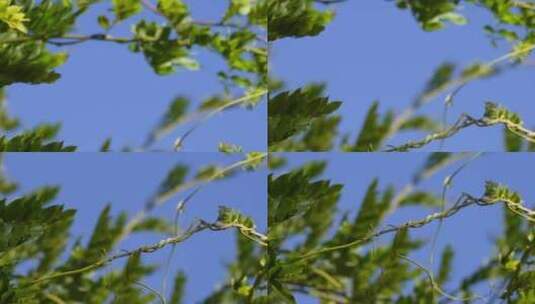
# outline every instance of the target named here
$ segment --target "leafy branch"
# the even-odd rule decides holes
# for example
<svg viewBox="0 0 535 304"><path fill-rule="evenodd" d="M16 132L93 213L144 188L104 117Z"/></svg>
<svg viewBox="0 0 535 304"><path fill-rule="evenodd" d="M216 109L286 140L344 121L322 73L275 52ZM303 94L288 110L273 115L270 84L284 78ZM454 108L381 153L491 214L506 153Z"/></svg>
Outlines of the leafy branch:
<svg viewBox="0 0 535 304"><path fill-rule="evenodd" d="M484 127L488 127L498 125L504 125L509 131L530 142L535 142L535 131L532 131L524 127L521 118L515 113L511 112L505 108L491 102L487 102L485 108L485 113L483 117L479 119L475 119L467 114L463 114L454 125L443 131L428 135L423 139L419 141L412 141L402 145L386 149L385 152L404 152L413 149L420 148L434 141L446 139L453 136L463 129L473 126Z"/></svg>
<svg viewBox="0 0 535 304"><path fill-rule="evenodd" d="M187 115L184 115L184 110L187 105L187 101L181 98L177 98L170 107L170 108L156 128L148 136L143 146L145 149L151 146L156 141L173 131L177 126L192 122L195 124L187 130L184 134L175 141L174 147L177 151L182 149L185 140L199 127L204 123L215 116L225 111L239 106L254 107L259 102L258 100L268 93L266 89L259 89L241 97L233 100L219 102L214 106L202 107L198 110Z"/></svg>
<svg viewBox="0 0 535 304"><path fill-rule="evenodd" d="M249 238L255 240L262 246L266 246L265 240L268 238L255 230L254 227L250 227L250 223L245 224L235 220L230 223L227 218L229 216L224 214L224 211L220 211L220 217L218 221L213 223L210 223L203 220L199 220L190 226L187 230L176 236L161 240L155 244L143 246L133 250L127 251L108 257L97 262L82 268L52 274L44 276L30 282L29 284L39 284L51 280L57 279L62 277L71 276L87 272L100 268L110 263L115 260L138 255L155 252L169 245L177 244L185 241L197 233L205 230L220 231L233 228L237 229L243 234L249 236Z"/></svg>
<svg viewBox="0 0 535 304"><path fill-rule="evenodd" d="M127 235L151 212L156 208L166 202L174 196L191 189L194 189L191 194L177 204L177 211L182 211L191 198L206 185L217 180L224 178L233 174L237 169L253 169L259 166L267 157L266 153L251 152L247 154L245 158L222 168L214 167L208 167L203 171L199 172L195 178L184 183L183 179L186 174L186 168L181 165L176 166L169 174L163 182L156 194L147 201L143 210L134 215L131 220L127 223L123 232L123 236Z"/></svg>
<svg viewBox="0 0 535 304"><path fill-rule="evenodd" d="M466 154L434 153L414 176L411 183L397 191L392 185L379 192L377 179L373 180L364 195L356 217L352 220L347 212L342 213L340 222L331 234L333 218L342 185L333 184L328 180L317 179L326 166L324 162L311 162L269 180L269 270L270 300L285 303L298 303L292 293L301 293L319 299L336 303L385 302L405 300L409 303L426 298L429 303L447 303L451 301L464 301L469 303L483 297L470 292L471 286L484 281L500 278L505 286L511 286L495 292L503 299L520 297L526 300L533 296L522 293L530 289L531 283L520 283L519 276L525 279L530 276L531 254L524 251L529 250L533 237L530 227L535 223L535 211L525 205L519 194L505 186L490 181L485 184L485 190L480 197L463 192L451 206L447 207L445 189L440 197L428 191L416 189L420 182L455 161L464 158ZM440 266L435 276L432 262L429 268L409 257L409 253L422 247L424 240L411 240L408 232L450 218L473 206L483 207L497 205L503 206L505 221L505 234L497 243L498 255L462 281L461 288L449 292L443 287L449 276L454 247L447 246L442 253ZM384 219L395 208L414 205L433 207L440 206L440 210L421 218L394 225L381 226ZM444 188L448 190L454 178L477 154L446 178ZM379 237L393 234L393 240L378 241ZM434 254L437 230L431 243ZM510 290L511 295L507 295L506 290ZM416 280L423 274L423 279Z"/></svg>

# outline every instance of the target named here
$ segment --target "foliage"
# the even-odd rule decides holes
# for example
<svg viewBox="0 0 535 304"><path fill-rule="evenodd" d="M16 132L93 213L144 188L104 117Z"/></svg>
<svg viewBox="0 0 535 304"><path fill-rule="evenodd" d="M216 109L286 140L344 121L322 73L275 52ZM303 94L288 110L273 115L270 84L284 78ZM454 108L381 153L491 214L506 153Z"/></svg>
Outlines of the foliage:
<svg viewBox="0 0 535 304"><path fill-rule="evenodd" d="M97 21L104 31L91 34L78 34L85 31L79 25L80 18L84 18L87 13L96 9L95 5L101 1L46 0L42 1L17 1L1 0L0 8L0 88L4 89L13 84L34 84L55 83L61 76L56 70L68 60L68 53L63 50L64 46L82 45L86 42L94 40L127 46L130 51L141 54L156 74L163 76L201 68L203 64L195 57L199 50L205 50L224 60L227 65L213 76L221 80L223 93L212 96L209 100L220 99L223 103L212 106L212 110L206 107L208 99L197 109L187 114L189 100L182 96L172 101L161 121L151 132L143 149L149 149L152 144L181 125L196 121L215 109L222 111L241 106L252 109L266 93L267 77L267 42L265 36L267 25L267 0L255 1L243 1L228 0L228 8L215 20L208 21L198 20L191 14L189 4L181 0L159 0L154 4L149 1L127 0L113 0L106 3L108 7L98 16ZM124 37L114 36L114 33L125 32L121 28L131 28L131 35ZM242 102L230 105L225 103L246 96Z"/></svg>
<svg viewBox="0 0 535 304"><path fill-rule="evenodd" d="M288 37L294 37L315 36L324 30L326 25L331 21L334 16L333 11L320 11L315 8L313 0L306 0L302 1L296 0L269 0L267 5L268 7L268 27L269 25L268 38L271 41Z"/></svg>
<svg viewBox="0 0 535 304"><path fill-rule="evenodd" d="M231 229L237 229L236 241L237 255L235 261L228 265L228 275L223 288L206 297L205 303L245 303L248 282L246 278L251 277L261 268L259 260L263 253L263 235L255 230L256 226L252 219L236 210L222 206L213 224L202 220L195 222L188 228L176 230L173 223L162 218L146 216L151 209L132 217L125 212L112 211L112 205L108 204L101 212L92 231L85 242L81 237L71 235L71 227L79 217L74 209L68 209L56 199L61 187L42 187L28 193L19 193L17 198L10 198L6 195L16 190L16 186L1 173L2 189L4 195L0 201L0 304L23 303L104 303L108 301L115 303L152 303L169 299L168 303L183 303L187 280L185 273L180 271L175 274L173 288L169 294L164 294L142 282L157 270L157 265L147 264L143 256L172 245L179 245L203 230L208 229L217 231ZM161 240L153 244L130 250L119 250L121 242L128 235L147 232L161 235ZM190 183L187 165L183 164L172 169L163 182L158 193L179 183ZM111 263L116 260L124 260L124 263Z"/></svg>
<svg viewBox="0 0 535 304"><path fill-rule="evenodd" d="M419 182L441 172L462 154L436 153L429 156L411 184L400 188L381 184L378 178L371 181L361 199L357 212L340 210L339 204L343 187L322 176L328 163L315 161L269 177L268 183L269 231L269 261L268 265L270 290L268 296L271 303L298 303L298 299L315 299L320 303L440 303L451 301L461 301L465 303L476 303L487 295L478 295L482 288L492 282L502 282L504 288L492 289L488 298L500 298L509 303L528 303L535 300L531 284L525 280L533 275L530 263L535 255L532 232L534 219L524 218L509 208L508 203L521 204L520 195L497 183L488 182L481 197L463 194L458 202L440 212L431 213L419 220L414 219L394 225L385 221L387 215L409 206L424 208L435 207L446 202L431 190L419 187ZM444 221L471 206L478 208L494 205L504 201L504 212L503 235L496 239L489 262L478 267L463 280L451 282L456 244L448 244L442 252L437 269L428 268L409 256L421 256L421 250L428 243L434 242L429 238L415 238L411 232L436 221Z"/></svg>
<svg viewBox="0 0 535 304"><path fill-rule="evenodd" d="M484 26L484 32L491 38L491 42L496 45L499 40L505 40L512 45L512 51L487 63L475 62L460 70L453 64L448 62L444 63L437 68L423 89L405 109L388 109L381 111L380 101L373 101L364 117L363 124L352 141L353 132L343 133L338 129L343 118L335 112L340 106L340 101L334 102L338 105L327 112L318 112L316 116L304 115L309 111L316 110L310 104L316 99L328 100L325 91L325 85L319 86L314 84L294 89L293 92L312 91L315 95L294 96L293 107L302 111L293 115L287 114L282 124L278 107L281 99L293 97L288 90L278 94L271 94L268 103L269 112L268 117L269 151L318 151L339 150L347 152L402 151L420 148L434 141L444 141L466 127L476 125L481 127L501 124L505 125L504 140L504 149L508 151L518 151L533 150L533 132L511 118L483 122L463 116L452 126L447 126L447 109L452 106L459 92L473 81L494 76L514 68L527 59L535 48L535 5L527 1L462 0L415 1L395 0L397 8L410 11L424 31L436 31L444 28L446 24L451 23L462 26L468 22L461 9L462 5L469 6L474 10L485 10L492 14L495 24ZM332 11L320 9L321 5L336 5L345 1L330 0L300 1L299 7L293 8L294 13L275 11L273 29L273 40L285 37L297 38L318 35L330 22L331 18L318 21L318 16L326 16ZM439 119L428 113L420 114L424 107L444 95L444 111ZM427 133L421 140L414 140L398 146L394 146L388 143L397 137L406 137L401 133L417 134L422 132ZM279 7L290 7L294 1L280 1ZM489 104L485 104L485 110L489 116ZM302 29L303 33L294 30L294 28ZM280 28L278 24L286 24ZM341 3L340 10L344 9Z"/></svg>
<svg viewBox="0 0 535 304"><path fill-rule="evenodd" d="M269 99L268 126L268 143L271 151L283 150L308 150L314 147L314 143L307 139L311 137L321 137L324 144L328 147L330 146L332 129L325 125L330 121L335 122L333 126L337 126L337 117L328 116L340 107L341 103L337 101L331 101L326 97L322 96L325 88L323 85L310 85L310 86L291 92L282 92ZM302 136L301 142L290 139ZM320 134L321 130L326 133L324 135Z"/></svg>

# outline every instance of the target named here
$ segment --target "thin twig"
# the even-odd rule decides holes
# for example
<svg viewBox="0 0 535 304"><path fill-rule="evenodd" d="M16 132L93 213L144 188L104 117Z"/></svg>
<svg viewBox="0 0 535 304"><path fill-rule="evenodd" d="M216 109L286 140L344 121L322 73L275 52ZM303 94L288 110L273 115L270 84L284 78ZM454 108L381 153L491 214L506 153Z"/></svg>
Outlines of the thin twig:
<svg viewBox="0 0 535 304"><path fill-rule="evenodd" d="M214 116L226 110L240 105L245 104L250 101L261 97L267 94L269 90L261 90L254 93L246 95L237 99L230 101L219 107L210 111L198 121L180 137L176 140L174 145L176 151L181 150L186 139L192 133L205 122Z"/></svg>
<svg viewBox="0 0 535 304"><path fill-rule="evenodd" d="M446 103L452 103L457 94L471 82L488 75L486 74L468 74L449 81L442 85L420 96L394 120L385 138L386 139L393 136L407 120L411 118L422 106L430 102L440 94L447 90L452 90L446 97ZM495 72L499 71L495 67L499 64L510 59L524 54L530 52L535 49L535 44L532 44L512 52L510 52L493 60L481 65L483 69ZM514 67L517 63L513 63L508 67Z"/></svg>
<svg viewBox="0 0 535 304"><path fill-rule="evenodd" d="M41 277L30 282L29 284L32 285L39 284L51 280L57 279L62 277L76 275L91 271L106 265L116 260L132 256L155 252L169 245L180 243L188 239L197 233L207 229L214 231L220 231L234 228L240 230L244 228L239 225L231 224L224 224L217 222L211 223L201 220L199 220L190 226L191 227L181 234L176 236L161 240L154 244L140 247L136 249L122 252L122 253L110 256L95 263L81 268L63 272L55 273ZM258 232L254 231L255 235L260 235L263 239L268 237Z"/></svg>
<svg viewBox="0 0 535 304"><path fill-rule="evenodd" d="M469 301L477 299L481 299L484 297L479 296L461 297L457 297L449 294L444 291L434 279L433 274L430 270L426 269L424 266L417 262L404 255L398 254L398 256L404 260L405 260L419 268L425 273L428 278L433 289L433 290L437 292L444 297L454 301Z"/></svg>
<svg viewBox="0 0 535 304"><path fill-rule="evenodd" d="M242 168L250 164L266 158L267 154L263 153L253 157L244 159L217 170L211 175L202 179L195 179L189 182L177 185L177 186L163 193L158 194L150 198L146 203L144 209L137 213L126 225L122 235L121 239L128 235L138 223L142 220L155 208L163 204L172 197L180 193L193 188L198 188L183 201L185 205L191 198L195 192L199 191L201 187L209 183L226 175L239 168Z"/></svg>
<svg viewBox="0 0 535 304"><path fill-rule="evenodd" d="M434 221L450 217L467 207L474 205L488 206L498 202L493 201L489 201L484 198L476 198L466 193L463 193L452 207L442 212L437 212L429 215L422 219L415 221L409 221L403 224L397 226L393 225L378 231L372 232L368 235L351 242L340 245L320 249L306 253L298 257L289 259L287 263L293 263L298 262L331 252L354 247L388 233L391 233L406 229L413 229L422 227Z"/></svg>
<svg viewBox="0 0 535 304"><path fill-rule="evenodd" d="M461 116L454 125L447 129L439 132L427 135L426 137L418 141L410 141L405 144L398 146L389 147L385 152L405 152L414 149L420 148L433 142L438 140L442 140L450 137L456 134L460 131L471 126L488 127L503 124L508 130L517 135L530 142L535 142L535 131L529 130L519 123L515 123L509 120L501 119L489 119L484 117L479 119L476 119L466 114L462 114Z"/></svg>

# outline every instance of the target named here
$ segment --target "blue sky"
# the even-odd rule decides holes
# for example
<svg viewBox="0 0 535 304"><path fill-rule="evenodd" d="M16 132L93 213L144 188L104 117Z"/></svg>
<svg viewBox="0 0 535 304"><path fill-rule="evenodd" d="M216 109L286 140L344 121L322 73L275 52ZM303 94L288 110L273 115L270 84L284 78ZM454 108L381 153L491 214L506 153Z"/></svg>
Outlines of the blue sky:
<svg viewBox="0 0 535 304"><path fill-rule="evenodd" d="M21 118L26 128L42 122L61 122L63 127L59 137L70 144L77 145L81 151L96 151L107 137L113 137L112 149L119 150L125 146L140 147L149 132L157 123L174 97L178 95L189 96L193 102L192 109L203 99L223 91L215 73L227 66L219 55L198 49L193 50L194 57L201 62L202 68L198 71L181 70L169 76L159 76L154 73L141 54L130 52L127 46L104 42L92 41L83 44L59 48L71 54L66 64L59 68L62 78L53 84L36 86L19 84L8 87L9 106L10 112ZM237 109L216 116L192 134L184 147L184 151L216 151L219 142L224 141L242 145L248 151L266 150L266 104L262 103L254 110ZM193 17L200 20L217 20L227 5L227 1L189 0ZM96 22L97 16L103 14L111 15L109 0L93 8L79 19L76 34L102 33ZM149 12L125 21L110 33L115 36L130 36L130 26L143 17L160 22L164 21ZM172 150L175 139L183 134L187 128L181 127L154 147L158 149ZM243 132L246 125L248 132Z"/></svg>
<svg viewBox="0 0 535 304"><path fill-rule="evenodd" d="M394 185L398 190L411 181L411 176L423 165L428 153L391 154L383 153L364 153L352 154L330 153L279 153L278 155L287 157L289 166L276 172L278 173L312 160L328 160L328 167L323 177L344 185L339 207L339 215L348 210L354 217L367 188L374 178L379 178L379 189L383 190L389 185ZM451 284L444 286L446 291L451 287L458 286L459 280L493 255L492 239L501 235L503 226L501 208L497 206L483 208L473 207L464 209L456 215L445 220L437 241L437 261L444 246L450 243L456 250ZM534 208L535 192L532 169L535 165L535 158L529 153L489 153L471 162L454 180L447 197L449 201L455 201L463 191L476 196L483 195L485 181L491 180L505 184L520 193L529 207ZM400 224L410 220L420 219L436 210L412 207L401 209L392 216L386 219L385 224ZM464 161L460 161L421 184L421 189L431 191L440 195L444 179L455 171ZM412 230L412 235L429 241L438 224L434 223L419 229ZM428 245L411 257L424 265L429 265L431 246ZM317 303L312 299L301 297L298 303ZM488 286L481 286L482 295L489 291ZM378 240L379 244L390 237L385 237Z"/></svg>
<svg viewBox="0 0 535 304"><path fill-rule="evenodd" d="M294 89L310 82L326 81L328 95L334 100L345 102L339 111L344 119L340 127L343 132L350 132L354 139L363 122L364 116L373 101L380 100L382 113L392 108L398 112L406 107L421 90L436 67L446 61L456 63L463 67L475 61L485 62L490 61L508 52L508 47L504 42L497 48L493 47L482 30L483 25L493 24L491 15L485 11L471 6L462 7L462 13L470 19L467 26L449 26L444 30L430 33L422 31L408 11L397 10L393 1L362 0L351 1L331 6L336 12L336 18L319 36L299 39L282 39L273 43L270 55L271 73L287 82L289 88ZM535 97L535 70L533 66L518 69L491 79L472 83L459 94L449 115L449 123L453 123L461 113L469 113L476 117L482 116L484 101L500 102L511 110L521 113L528 127L535 127L535 108L531 102ZM502 151L501 127L484 129L469 129L446 141L443 148L448 151ZM430 113L437 118L442 118L443 100L443 95L424 109L422 113ZM409 139L419 139L423 134L411 134L389 143L399 144ZM430 145L421 151L438 150L439 145Z"/></svg>
<svg viewBox="0 0 535 304"><path fill-rule="evenodd" d="M107 203L111 203L113 215L123 210L132 215L141 210L145 202L154 192L169 170L177 163L182 163L190 166L193 172L203 166L211 164L227 165L241 159L238 155L228 156L216 153L155 153L133 154L115 153L103 154L93 153L57 154L35 153L29 154L5 154L6 173L11 179L20 183L20 190L15 196L44 185L58 185L62 187L56 202L78 210L71 234L73 239L80 236L86 240L90 235L99 214ZM234 231L206 232L199 233L177 247L171 270L183 269L186 273L188 278L185 303L195 303L211 293L218 284L224 282L226 273L225 264L234 260L235 253L234 240ZM243 172L232 178L211 184L199 192L189 204L181 222L183 228L199 218L215 222L219 206L223 205L237 209L253 218L261 232L266 232L267 212L266 169L260 169L254 172ZM164 236L153 234L144 234L127 238L117 249L131 249L158 242ZM165 205L155 210L154 214L172 220L176 203L183 198L183 194L172 199ZM170 248L143 256L145 261L164 266ZM163 272L159 271L143 283L159 290L162 282Z"/></svg>

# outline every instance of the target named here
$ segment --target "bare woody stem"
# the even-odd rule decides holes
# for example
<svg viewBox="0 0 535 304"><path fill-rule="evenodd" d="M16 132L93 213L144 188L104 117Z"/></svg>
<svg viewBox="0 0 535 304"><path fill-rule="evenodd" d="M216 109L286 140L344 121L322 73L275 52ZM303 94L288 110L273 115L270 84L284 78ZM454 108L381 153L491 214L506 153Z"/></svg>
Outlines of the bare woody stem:
<svg viewBox="0 0 535 304"><path fill-rule="evenodd" d="M475 205L484 206L494 205L501 202L505 204L509 210L521 216L529 221L535 222L535 211L529 209L517 203L511 201L503 200L490 199L486 197L478 198L472 196L466 193L463 193L452 207L441 212L437 212L429 215L422 219L414 221L409 221L400 225L393 225L378 231L373 232L363 237L351 242L335 246L324 248L306 253L296 258L289 259L286 263L290 264L303 261L324 254L354 247L374 239L385 234L393 233L403 230L419 228L437 220L447 219L467 207Z"/></svg>
<svg viewBox="0 0 535 304"><path fill-rule="evenodd" d="M412 117L416 111L418 111L421 107L430 102L435 98L444 92L450 90L450 92L447 98L451 100L467 85L473 81L481 78L487 74L468 74L449 81L442 85L420 96L395 119L391 126L385 139L392 137L401 127L404 123ZM531 44L522 48L508 53L482 65L483 69L490 71L495 71L496 66L503 62L524 54L531 52L535 49L535 44ZM514 63L508 67L515 67Z"/></svg>
<svg viewBox="0 0 535 304"><path fill-rule="evenodd" d="M226 225L218 222L214 223L210 223L200 220L190 226L186 231L179 235L162 240L154 244L143 246L133 250L127 251L114 255L110 256L95 263L82 268L47 275L30 282L31 285L39 284L51 280L57 279L62 277L76 275L91 271L106 265L116 260L132 256L155 252L167 246L184 242L195 234L205 230L220 231L234 228L242 231L243 227L240 225L228 224ZM267 240L266 236L249 228L247 232L253 234L261 239Z"/></svg>
<svg viewBox="0 0 535 304"><path fill-rule="evenodd" d="M57 46L62 46L79 44L84 42L91 41L97 41L110 42L122 44L132 43L139 42L153 42L153 40L143 39L132 37L115 37L107 34L101 33L97 33L95 34L87 35L71 34L67 34L62 36L52 37L33 36L29 36L17 37L8 39L0 40L0 44L11 43L18 43L32 41L40 41ZM189 41L175 40L178 44L186 46L189 45Z"/></svg>
<svg viewBox="0 0 535 304"><path fill-rule="evenodd" d="M164 193L156 195L147 201L143 210L137 213L126 225L122 235L121 239L127 236L141 220L142 220L155 208L163 204L173 196L190 189L197 188L196 192L203 186L232 172L235 170L264 159L268 156L265 152L257 156L239 161L231 164L226 167L217 170L211 175L202 179L195 179L186 183L180 184ZM183 209L186 206L182 206Z"/></svg>
<svg viewBox="0 0 535 304"><path fill-rule="evenodd" d="M405 144L399 146L391 147L383 151L386 152L405 152L414 149L420 148L435 141L446 139L453 136L463 129L473 126L482 127L489 127L497 125L503 125L511 132L530 142L535 142L535 132L526 128L521 124L512 122L504 119L489 119L484 117L479 119L476 119L466 114L463 114L454 125L443 131L427 135L426 137L418 141L411 141Z"/></svg>

